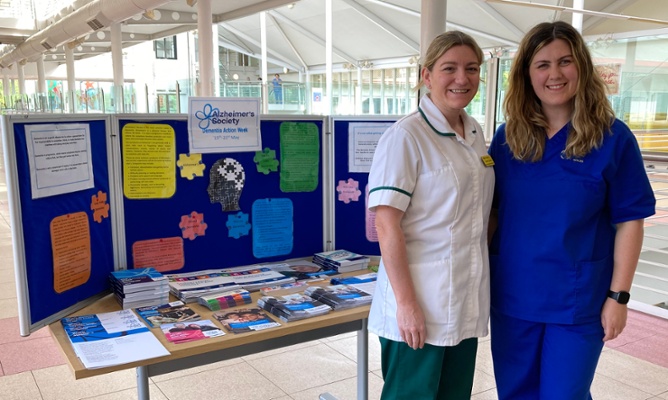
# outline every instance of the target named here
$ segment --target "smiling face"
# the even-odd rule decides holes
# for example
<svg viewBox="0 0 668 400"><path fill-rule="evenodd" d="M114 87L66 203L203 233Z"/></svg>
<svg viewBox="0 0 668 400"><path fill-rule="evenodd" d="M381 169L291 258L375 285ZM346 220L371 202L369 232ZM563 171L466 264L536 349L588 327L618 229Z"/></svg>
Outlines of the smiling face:
<svg viewBox="0 0 668 400"><path fill-rule="evenodd" d="M578 84L578 72L574 57L568 43L561 39L556 39L538 51L532 59L529 68L529 73L532 87L546 112L558 110L569 112L573 109L573 100L575 96Z"/></svg>
<svg viewBox="0 0 668 400"><path fill-rule="evenodd" d="M458 45L449 49L439 58L431 69L423 68L422 75L423 80L431 92L430 96L434 103L444 115L458 115L460 111L468 105L476 94L479 86L480 78L480 62L474 50L466 45Z"/></svg>

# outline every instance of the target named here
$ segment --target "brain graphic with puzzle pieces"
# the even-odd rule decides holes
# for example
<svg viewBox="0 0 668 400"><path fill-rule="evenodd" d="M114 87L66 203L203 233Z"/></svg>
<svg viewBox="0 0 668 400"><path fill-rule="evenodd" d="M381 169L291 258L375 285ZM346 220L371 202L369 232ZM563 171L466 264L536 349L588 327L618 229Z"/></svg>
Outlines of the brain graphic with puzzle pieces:
<svg viewBox="0 0 668 400"><path fill-rule="evenodd" d="M197 177L201 177L205 175L203 173L206 167L203 163L201 154L192 154L188 155L184 154L179 154L179 160L177 161L177 165L180 170L181 177L191 180Z"/></svg>
<svg viewBox="0 0 668 400"><path fill-rule="evenodd" d="M207 228L207 224L203 222L204 213L198 213L194 211L189 215L184 215L181 217L181 221L179 225L182 231L183 238L187 238L193 240L197 237L205 235L205 231Z"/></svg>
<svg viewBox="0 0 668 400"><path fill-rule="evenodd" d="M91 210L93 210L93 218L96 222L101 223L103 218L109 218L109 210L110 206L107 203L107 194L99 190L97 195L91 195Z"/></svg>

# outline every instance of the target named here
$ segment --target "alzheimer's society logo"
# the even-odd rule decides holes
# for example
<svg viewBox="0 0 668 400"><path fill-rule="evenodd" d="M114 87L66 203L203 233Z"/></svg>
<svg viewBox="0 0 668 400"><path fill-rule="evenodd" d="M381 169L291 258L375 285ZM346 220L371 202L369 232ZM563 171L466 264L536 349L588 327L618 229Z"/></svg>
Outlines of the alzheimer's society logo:
<svg viewBox="0 0 668 400"><path fill-rule="evenodd" d="M219 108L213 108L210 104L206 104L201 111L196 111L195 116L199 121L198 125L200 129L204 130L208 129L211 123L211 119L219 114Z"/></svg>

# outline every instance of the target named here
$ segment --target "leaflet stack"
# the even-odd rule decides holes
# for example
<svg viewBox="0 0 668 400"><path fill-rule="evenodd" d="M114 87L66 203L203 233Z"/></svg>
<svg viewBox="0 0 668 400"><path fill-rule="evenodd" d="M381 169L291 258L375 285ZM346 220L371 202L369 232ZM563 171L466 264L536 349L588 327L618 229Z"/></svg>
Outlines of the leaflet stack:
<svg viewBox="0 0 668 400"><path fill-rule="evenodd" d="M370 261L369 257L346 250L340 249L342 250L338 250L316 253L313 257L313 262L328 270L334 270L340 273L348 272L366 269Z"/></svg>
<svg viewBox="0 0 668 400"><path fill-rule="evenodd" d="M160 305L169 302L169 286L167 278L162 274L153 268L143 268L139 269L134 269L114 271L110 274L110 283L115 296L117 300L123 309Z"/></svg>
<svg viewBox="0 0 668 400"><path fill-rule="evenodd" d="M314 299L330 306L335 310L339 310L351 308L370 304L373 296L366 292L349 285L340 284L320 287L316 286L312 286L305 290L304 294L309 296Z"/></svg>
<svg viewBox="0 0 668 400"><path fill-rule="evenodd" d="M228 273L223 272L220 268L216 270L205 270L191 273L173 274L167 275L170 289L173 295L185 303L197 302L199 296L206 296L226 291L241 289L239 285L235 283Z"/></svg>
<svg viewBox="0 0 668 400"><path fill-rule="evenodd" d="M325 314L331 311L333 308L304 294L296 293L280 296L262 296L257 302L258 306L276 316L282 321L287 322L314 317Z"/></svg>

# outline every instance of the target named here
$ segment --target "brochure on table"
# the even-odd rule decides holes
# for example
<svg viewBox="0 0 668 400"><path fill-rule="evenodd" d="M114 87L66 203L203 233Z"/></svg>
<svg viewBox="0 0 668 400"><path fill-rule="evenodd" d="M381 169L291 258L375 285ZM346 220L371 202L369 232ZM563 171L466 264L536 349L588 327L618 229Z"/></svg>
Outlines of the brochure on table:
<svg viewBox="0 0 668 400"><path fill-rule="evenodd" d="M365 123L364 119L331 123L326 116L263 116L259 119L262 151L191 153L186 115L122 114L109 116L52 115L2 116L2 125L14 246L21 334L26 335L75 311L109 293L108 275L114 270L153 267L164 273L183 273L280 261L311 256L317 252L343 247L362 254L379 255L378 243L369 239L364 199L334 181L352 179L366 186L366 172L346 172L351 158L347 157L349 123ZM35 197L32 188L47 182L62 184L62 171L77 171L79 179L65 176L69 189L45 190ZM48 173L35 180L44 165L35 165L48 159ZM333 139L347 142L333 151ZM76 132L65 139L61 137L63 131ZM331 129L342 130L334 135L324 132Z"/></svg>
<svg viewBox="0 0 668 400"><path fill-rule="evenodd" d="M130 363L136 361L169 355L169 352L131 310L122 310L120 311L63 318L61 322L77 356L85 367L89 369L100 368Z"/></svg>

